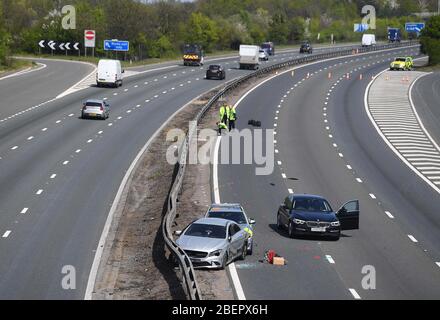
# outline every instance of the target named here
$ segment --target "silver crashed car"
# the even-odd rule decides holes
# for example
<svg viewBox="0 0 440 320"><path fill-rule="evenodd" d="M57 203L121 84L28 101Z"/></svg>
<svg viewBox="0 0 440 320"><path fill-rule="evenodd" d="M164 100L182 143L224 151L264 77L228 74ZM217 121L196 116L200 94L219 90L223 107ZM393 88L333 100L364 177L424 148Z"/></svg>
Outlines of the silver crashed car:
<svg viewBox="0 0 440 320"><path fill-rule="evenodd" d="M176 243L184 250L191 260L194 268L225 268L227 264L238 258L245 259L247 252L247 235L245 231L241 229L239 225L232 221L224 219L212 218L202 218L190 224L181 234Z"/></svg>

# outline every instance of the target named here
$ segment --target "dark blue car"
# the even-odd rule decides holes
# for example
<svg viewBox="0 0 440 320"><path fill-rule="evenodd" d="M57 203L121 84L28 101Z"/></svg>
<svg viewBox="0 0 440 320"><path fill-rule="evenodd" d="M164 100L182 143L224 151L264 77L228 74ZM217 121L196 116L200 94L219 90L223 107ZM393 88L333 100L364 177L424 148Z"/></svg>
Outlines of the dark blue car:
<svg viewBox="0 0 440 320"><path fill-rule="evenodd" d="M302 235L325 236L338 240L342 230L354 230L359 229L359 200L353 200L348 202L336 212L333 211L327 200L322 197L313 195L289 195L279 209L277 215L277 225L279 229L287 229L288 233L291 238Z"/></svg>

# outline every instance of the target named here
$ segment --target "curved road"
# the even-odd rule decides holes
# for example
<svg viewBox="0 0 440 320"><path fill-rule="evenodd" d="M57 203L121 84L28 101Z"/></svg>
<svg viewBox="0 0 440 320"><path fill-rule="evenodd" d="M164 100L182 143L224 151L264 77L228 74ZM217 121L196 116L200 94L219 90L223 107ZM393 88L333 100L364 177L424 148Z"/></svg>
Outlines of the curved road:
<svg viewBox="0 0 440 320"><path fill-rule="evenodd" d="M203 80L206 68L171 66L165 64L166 69L159 66L138 69L146 72L131 76L124 81L124 86L116 89L91 87L52 101L0 123L0 299L82 299L98 242L111 205L126 170L144 144L170 115L198 95L223 82ZM65 77L66 69L54 62L53 67L27 75L25 79L11 79L0 84L0 90L13 93L19 103L2 106L2 112L19 113L23 107L57 95L68 86ZM82 102L90 98L103 98L111 103L111 117L106 121L82 120L78 118ZM64 290L61 286L63 266L72 265L76 271L76 290ZM219 62L230 68L227 73L227 80L241 76L249 71L236 70L237 64L236 58L222 58ZM296 51L279 53L268 62L275 63L299 56ZM75 77L81 78L86 70L77 71L69 70L69 81ZM20 89L24 82L30 93L22 96ZM59 86L52 83L55 78Z"/></svg>
<svg viewBox="0 0 440 320"><path fill-rule="evenodd" d="M0 119L4 119L12 116L20 112L55 98L57 95L66 90L92 72L94 69L93 65L78 62L44 59L34 59L34 61L39 64L33 71L2 79L0 77L0 95L2 98L0 102Z"/></svg>
<svg viewBox="0 0 440 320"><path fill-rule="evenodd" d="M364 93L373 76L385 69L396 55L416 54L407 50L396 50L391 52L377 53L357 58L341 58L304 67L295 71L294 77L289 73L278 76L262 85L248 95L238 106L238 129L247 128L248 119L261 120L263 129L275 129L275 171L269 176L255 176L255 165L219 165L218 174L220 198L222 202L241 202L250 217L257 219L254 255L235 265L246 299L438 299L440 295L440 252L440 218L438 211L440 196L402 163L387 146L379 136L366 115L364 103ZM318 194L327 198L336 210L348 200L359 199L361 211L360 230L344 232L344 236L336 242L318 238L292 239L276 228L276 211L289 192ZM273 249L288 260L287 266L277 267L258 262L268 249ZM374 290L365 290L362 285L364 266L373 266L376 273L376 286ZM419 241L414 243L408 235Z"/></svg>

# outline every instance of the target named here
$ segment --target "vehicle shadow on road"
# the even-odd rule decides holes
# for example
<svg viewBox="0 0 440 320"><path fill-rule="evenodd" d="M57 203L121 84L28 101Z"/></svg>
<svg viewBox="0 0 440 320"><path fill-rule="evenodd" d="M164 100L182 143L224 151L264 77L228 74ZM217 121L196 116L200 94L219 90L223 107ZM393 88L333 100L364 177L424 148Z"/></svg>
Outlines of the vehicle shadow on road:
<svg viewBox="0 0 440 320"><path fill-rule="evenodd" d="M302 235L301 236L297 236L291 239L294 240L299 240L318 241L325 241L332 242L336 240L330 237ZM269 224L270 229L271 229L280 235L285 238L290 238L288 234L287 230L280 230L277 225L278 224ZM341 237L351 237L346 235L345 235L341 234Z"/></svg>

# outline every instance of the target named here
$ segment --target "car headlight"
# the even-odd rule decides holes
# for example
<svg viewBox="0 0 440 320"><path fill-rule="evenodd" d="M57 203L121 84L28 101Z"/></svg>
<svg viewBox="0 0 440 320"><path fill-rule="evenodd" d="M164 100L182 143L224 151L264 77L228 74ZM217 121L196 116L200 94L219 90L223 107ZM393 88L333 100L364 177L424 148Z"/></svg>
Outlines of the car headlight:
<svg viewBox="0 0 440 320"><path fill-rule="evenodd" d="M336 222L331 222L331 226L334 227L339 227L340 226L340 222L338 221L334 221Z"/></svg>
<svg viewBox="0 0 440 320"><path fill-rule="evenodd" d="M293 219L293 222L296 224L301 225L305 223L305 221L303 220L297 219Z"/></svg>
<svg viewBox="0 0 440 320"><path fill-rule="evenodd" d="M221 255L222 251L222 249L221 249L214 251L209 254L209 257L212 257L217 256L217 257Z"/></svg>

